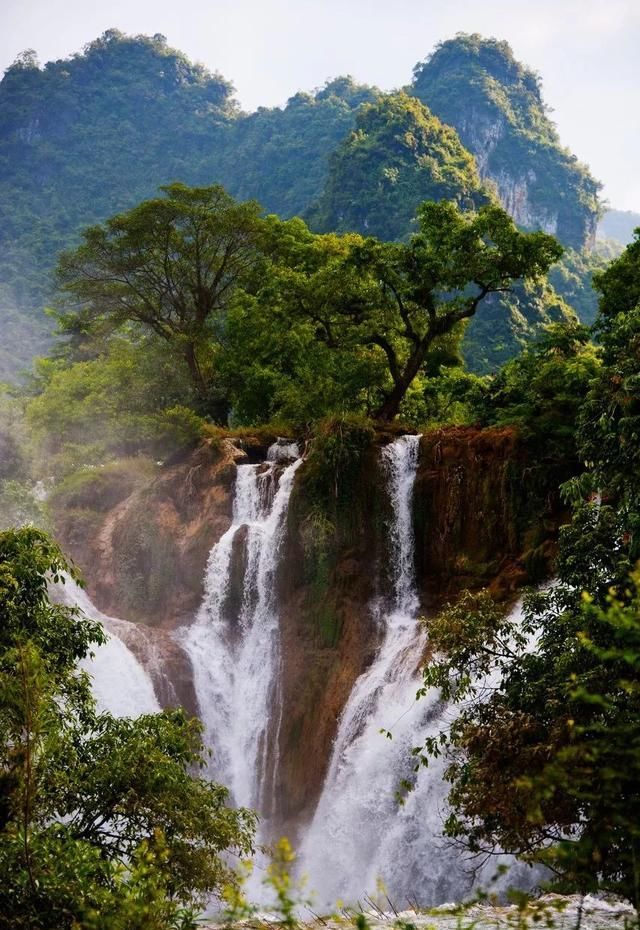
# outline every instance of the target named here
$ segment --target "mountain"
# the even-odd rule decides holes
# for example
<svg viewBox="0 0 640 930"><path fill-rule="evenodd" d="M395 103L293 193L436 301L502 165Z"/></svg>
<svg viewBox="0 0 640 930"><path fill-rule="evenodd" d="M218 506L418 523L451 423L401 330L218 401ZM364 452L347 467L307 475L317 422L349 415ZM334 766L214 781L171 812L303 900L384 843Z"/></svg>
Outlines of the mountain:
<svg viewBox="0 0 640 930"><path fill-rule="evenodd" d="M322 192L327 175L329 157L351 130L361 105L375 100L380 92L374 88L357 84L349 76L336 78L314 93L298 93L291 97L284 108L260 108L254 113L237 118L229 124L225 139L224 152L219 165L211 162L210 173L222 182L234 196L241 199L258 199L266 210L287 218L304 213Z"/></svg>
<svg viewBox="0 0 640 930"><path fill-rule="evenodd" d="M409 235L414 208L422 199L451 197L472 207L488 197L491 186L520 225L554 231L566 245L579 249L594 239L598 183L559 143L543 103L538 78L515 60L507 44L463 35L442 44L430 58L415 69L414 82L402 93L386 94L342 76L312 93L296 93L284 106L243 113L234 98L232 84L168 46L163 35L130 37L111 29L73 57L39 66L33 53L23 53L0 81L0 201L4 221L0 230L0 323L5 333L5 347L0 359L0 379L10 378L45 346L51 323L41 315L54 290L51 275L58 253L76 242L82 229L153 195L159 185L177 180L190 184L222 183L235 197L258 199L268 211L284 217L302 214L318 229L361 229L390 239ZM471 338L468 358L478 371L491 370L548 321L538 295L531 305L517 301L481 335ZM561 295L592 310L587 275L577 274L555 276L572 284Z"/></svg>
<svg viewBox="0 0 640 930"><path fill-rule="evenodd" d="M635 229L640 228L640 214L630 211L624 211L612 209L606 211L600 220L597 230L597 235L600 240L611 240L623 246L631 242L633 238Z"/></svg>
<svg viewBox="0 0 640 930"><path fill-rule="evenodd" d="M598 195L600 185L574 155L561 146L555 126L549 118L538 75L517 61L507 43L474 35L462 34L439 45L432 55L415 67L413 81L407 91L427 104L440 119L456 129L463 143L475 156L481 178L494 184L500 201L520 226L539 228L556 235L566 245L576 249L594 245L599 208Z"/></svg>
<svg viewBox="0 0 640 930"><path fill-rule="evenodd" d="M356 127L331 156L329 174L323 194L317 206L308 213L312 225L323 231L357 231L388 240L404 238L411 229L418 205L425 200L451 199L470 209L486 201L474 159L461 143L455 130L445 125L418 100L403 93L381 96L374 102L362 106L356 115Z"/></svg>
<svg viewBox="0 0 640 930"><path fill-rule="evenodd" d="M0 85L0 198L7 221L0 230L0 280L19 306L39 304L51 294L46 272L51 268L57 252L76 240L79 231L154 194L159 185L179 179L189 184L223 183L237 198L259 198L268 210L287 216L303 211L323 188L326 158L352 126L354 110L375 93L344 78L332 82L316 94L297 94L284 109L261 109L249 116L242 114L233 98L231 84L167 46L164 37L128 37L112 29L70 59L52 62L40 69L31 55L22 56L6 73Z"/></svg>
<svg viewBox="0 0 640 930"><path fill-rule="evenodd" d="M0 231L0 281L11 289L18 305L27 306L41 301L50 294L50 285L43 271L50 269L58 251L75 239L79 230L152 194L158 185L179 177L194 184L208 173L200 169L225 124L236 115L230 84L170 49L161 36L129 38L112 30L85 48L83 53L39 68L31 56L24 56L8 69L0 85L0 196L5 220Z"/></svg>

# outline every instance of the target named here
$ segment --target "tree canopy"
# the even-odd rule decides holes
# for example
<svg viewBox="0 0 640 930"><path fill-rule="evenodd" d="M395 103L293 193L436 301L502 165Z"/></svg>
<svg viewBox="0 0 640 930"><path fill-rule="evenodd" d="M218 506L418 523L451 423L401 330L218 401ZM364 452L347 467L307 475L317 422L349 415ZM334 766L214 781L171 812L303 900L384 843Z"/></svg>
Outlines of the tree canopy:
<svg viewBox="0 0 640 930"><path fill-rule="evenodd" d="M386 421L396 418L406 394L424 366L430 349L476 313L485 296L508 291L515 279L540 277L563 251L555 239L543 233L521 233L501 207L486 205L476 213L464 214L453 202L426 202L418 210L418 231L407 244L383 243L373 238L328 235L315 237L300 225L285 224L278 232L275 264L275 285L268 286L266 300L273 300L273 286L287 314L314 324L318 340L339 352L347 349L377 353L385 360L389 385L384 387L372 415Z"/></svg>
<svg viewBox="0 0 640 930"><path fill-rule="evenodd" d="M75 609L51 603L47 587L74 572L56 545L41 531L28 527L0 533L0 869L0 927L50 930L76 927L139 930L191 927L191 915L201 907L207 895L220 891L231 875L221 856L227 849L247 854L251 848L255 818L250 811L229 807L227 789L191 773L204 763L200 724L174 709L132 720L97 712L87 672L78 669L78 661L106 640L100 624L84 617Z"/></svg>
<svg viewBox="0 0 640 930"><path fill-rule="evenodd" d="M83 245L61 257L57 274L61 289L79 308L62 317L63 330L79 335L91 327L115 330L127 323L137 324L170 343L175 353L184 357L202 406L209 403L214 352L224 323L223 316L237 288L244 284L256 263L260 208L255 202L237 203L219 186L192 189L178 183L162 188L166 197L145 201L135 208L85 232Z"/></svg>

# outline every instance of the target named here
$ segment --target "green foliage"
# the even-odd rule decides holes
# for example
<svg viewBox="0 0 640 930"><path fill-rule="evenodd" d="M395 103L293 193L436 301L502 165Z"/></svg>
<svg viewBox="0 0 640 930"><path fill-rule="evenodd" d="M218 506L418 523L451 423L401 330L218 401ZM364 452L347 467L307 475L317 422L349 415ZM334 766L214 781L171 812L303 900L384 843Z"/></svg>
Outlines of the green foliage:
<svg viewBox="0 0 640 930"><path fill-rule="evenodd" d="M167 46L164 37L129 37L111 29L72 58L49 63L43 68L19 61L8 69L0 85L0 151L4 167L0 195L3 204L16 204L3 225L0 279L12 287L19 306L41 302L51 287L47 275L59 250L75 241L80 229L151 195L158 185L180 177L197 184L199 167L223 126L235 113L230 84Z"/></svg>
<svg viewBox="0 0 640 930"><path fill-rule="evenodd" d="M299 493L304 497L305 504L312 512L316 510L326 518L331 519L350 507L357 487L365 456L373 443L375 432L370 422L361 417L352 415L323 421L317 426L301 477Z"/></svg>
<svg viewBox="0 0 640 930"><path fill-rule="evenodd" d="M486 296L508 290L515 278L538 279L562 253L558 241L543 233L520 233L503 209L494 205L483 206L477 213L464 214L453 202L425 202L418 210L419 230L407 244L384 243L352 234L313 236L299 223L281 224L275 246L274 278L262 296L272 305L274 292L292 319L313 325L317 339L333 350L381 360L387 368L386 381L373 412L378 419L394 420L405 398L427 362L430 351L437 350L472 317Z"/></svg>
<svg viewBox="0 0 640 930"><path fill-rule="evenodd" d="M50 493L48 500L53 509L76 510L91 509L98 512L102 511L107 512L129 496L138 486L151 480L156 472L153 463L144 458L120 459L103 466L89 466L74 471L57 482Z"/></svg>
<svg viewBox="0 0 640 930"><path fill-rule="evenodd" d="M592 325L595 321L598 308L598 297L593 285L594 274L603 270L613 255L606 256L596 251L578 251L567 249L559 262L551 268L548 277L551 285L555 291L576 313L580 322L586 325Z"/></svg>
<svg viewBox="0 0 640 930"><path fill-rule="evenodd" d="M13 479L0 479L0 529L6 529L12 526L21 526L28 523L32 523L41 526L48 526L48 517L44 503L37 494L32 483Z"/></svg>
<svg viewBox="0 0 640 930"><path fill-rule="evenodd" d="M125 214L110 218L104 225L92 227L84 232L82 246L61 256L57 272L59 285L73 309L60 317L62 329L81 342L84 333L115 332L132 325L166 342L174 359L182 359L188 368L196 398L202 410L225 422L227 410L216 394L213 348L220 345L222 319L236 291L254 271L258 258L257 246L261 228L260 209L256 202L237 203L219 186L193 189L178 183L162 188L166 197L145 201Z"/></svg>
<svg viewBox="0 0 640 930"><path fill-rule="evenodd" d="M450 801L454 810L447 823L447 834L463 839L474 850L491 848L495 843L529 861L548 864L557 875L560 889L587 891L606 890L620 893L637 903L639 842L638 819L640 760L639 726L640 714L640 594L637 573L620 600L611 592L598 606L587 593L581 599L567 589L529 597L524 622L503 613L486 594L465 596L428 625L432 646L448 656L425 669L425 687L440 686L444 698L465 702L450 732L427 742L427 755L439 755L446 744L453 744L447 776L452 783Z"/></svg>
<svg viewBox="0 0 640 930"><path fill-rule="evenodd" d="M377 391L384 382L384 367L380 359L365 351L355 352L345 345L342 352L317 339L317 328L312 321L292 317L286 302L276 293L265 276L261 294L256 298L246 296L229 311L225 339L225 351L220 360L220 375L229 392L232 425L277 422L291 423L295 429L304 430L310 423L329 415L356 411L371 412Z"/></svg>
<svg viewBox="0 0 640 930"><path fill-rule="evenodd" d="M251 811L229 808L227 790L191 773L204 764L200 724L176 710L129 720L96 713L87 673L76 668L91 647L106 640L101 627L72 608L50 603L47 584L72 571L57 547L42 531L27 528L0 533L0 780L2 789L0 807L0 926L38 930L108 927L112 930L190 928L206 897L230 881L230 873L220 854L230 849L243 853L250 852L255 819Z"/></svg>
<svg viewBox="0 0 640 930"><path fill-rule="evenodd" d="M78 695L85 701L88 693L86 676L74 674L75 665L89 650L92 644L104 643L104 635L99 624L81 616L75 610L49 602L48 581L63 581L66 574L76 579L76 572L65 559L58 546L43 532L33 527L26 527L20 530L0 532L0 603L2 607L2 624L0 628L0 654L13 652L27 640L42 656L42 664L46 673L54 675L54 685L67 696Z"/></svg>
<svg viewBox="0 0 640 930"><path fill-rule="evenodd" d="M462 347L462 353L470 370L481 375L494 374L498 369L525 349L527 345L542 337L546 328L551 324L575 322L575 313L546 279L516 281L507 293L489 295L484 304L482 313L475 316L465 331Z"/></svg>
<svg viewBox="0 0 640 930"><path fill-rule="evenodd" d="M128 36L111 29L77 55L39 67L34 55L20 58L0 82L0 159L3 165L0 199L6 213L0 237L0 308L7 343L0 353L0 371L13 378L48 342L52 326L40 310L52 294L52 271L59 251L77 247L83 227L102 222L115 211L124 212L176 179L193 186L223 184L236 197L257 199L282 217L310 212L325 229L354 228L398 239L409 236L418 202L428 198L453 198L469 206L485 199L470 152L476 154L481 176L525 182L533 204L532 225L550 229L559 210L558 237L580 249L595 223L597 185L571 155L560 148L540 96L538 78L517 62L506 44L465 35L442 45L422 67L408 93L381 94L346 77L335 78L313 94L296 93L283 108L259 108L254 114L239 113L230 84L168 47L163 36ZM497 326L478 329L472 324L466 353L477 372L494 371L546 318L536 321L537 299L530 308L498 315ZM582 286L571 269L560 294L575 301L584 322L594 313L588 286ZM279 376L267 364L265 373L253 372L253 394L278 392ZM505 130L494 146L492 132L498 119ZM221 400L217 386L208 402L214 410ZM216 370L220 360L210 356L206 363ZM530 318L523 328L519 312Z"/></svg>
<svg viewBox="0 0 640 930"><path fill-rule="evenodd" d="M623 522L627 549L632 560L640 559L640 491L638 485L638 473L640 466L640 235L606 271L596 276L595 283L601 295L601 310L595 329L602 347L603 366L599 375L592 383L580 417L580 449L583 459L589 464L593 487L601 489L616 506Z"/></svg>
<svg viewBox="0 0 640 930"><path fill-rule="evenodd" d="M284 109L259 107L256 112L242 116L229 123L220 161L215 161L212 154L209 170L238 198L257 198L268 210L286 218L303 214L322 192L327 174L329 157L353 127L356 114L362 104L375 100L378 94L375 88L357 84L350 76L333 79L312 93L299 92L289 99Z"/></svg>
<svg viewBox="0 0 640 930"><path fill-rule="evenodd" d="M331 157L329 174L324 192L318 204L309 213L310 225L322 231L354 231L388 240L402 239L409 235L419 204L426 200L453 200L466 207L479 206L489 198L482 191L473 158L461 144L455 131L444 125L418 100L403 93L379 97L377 101L362 106L357 113L355 129Z"/></svg>
<svg viewBox="0 0 640 930"><path fill-rule="evenodd" d="M459 34L456 38L440 43L431 56L416 66L410 92L426 103L441 120L458 130L462 143L477 157L481 176L495 180L500 195L505 196L507 185L524 184L532 210L534 223L544 228L549 220L557 223L556 232L561 242L575 249L582 249L593 236L599 211L598 192L600 187L583 164L560 145L555 127L549 118L542 96L539 76L518 62L507 43L474 35Z"/></svg>
<svg viewBox="0 0 640 930"><path fill-rule="evenodd" d="M30 433L31 454L37 471L43 476L64 475L83 466L104 464L112 459L144 453L156 456L164 456L198 438L203 433L204 423L185 403L196 403L186 363L177 360L159 338L143 336L134 332L125 337L116 336L110 339L98 355L69 364L67 359L49 359L38 362L37 377L32 389L37 392L26 404L26 420Z"/></svg>
<svg viewBox="0 0 640 930"><path fill-rule="evenodd" d="M425 671L425 686L441 687L445 697L463 701L450 730L415 750L422 761L446 751L452 810L446 832L479 851L498 847L551 867L560 890L614 891L640 904L640 791L640 570L632 568L639 555L640 499L637 480L640 449L638 410L639 331L638 250L635 242L597 280L603 298L596 327L603 347L599 366L581 330L554 330L545 343L509 364L493 388L494 416L518 421L538 446L550 446L556 461L566 437L574 434L586 471L564 485L565 498L573 505L572 521L561 530L557 565L558 585L525 599L524 619L503 613L486 594L465 596L428 625L434 653L441 655Z"/></svg>
<svg viewBox="0 0 640 930"><path fill-rule="evenodd" d="M353 126L354 112L363 101L373 98L375 92L346 78L336 78L314 94L296 94L282 110L261 108L250 116L239 112L229 83L168 46L163 36L128 36L111 29L77 55L40 67L35 59L18 59L0 82L0 156L3 166L0 198L7 212L0 236L0 280L8 293L1 306L39 309L52 293L51 273L58 251L77 245L80 230L155 194L157 187L179 179L190 185L223 184L239 198L259 197L269 209L286 216L301 212L321 193L328 155ZM50 327L34 313L34 334L43 346ZM11 374L30 360L1 357ZM9 320L21 340L30 318L14 322L13 310Z"/></svg>
<svg viewBox="0 0 640 930"><path fill-rule="evenodd" d="M595 349L589 340L589 331L581 325L574 323L569 325L557 324L551 325L541 339L523 351L518 357L507 363L492 382L483 401L485 422L491 425L516 425L534 452L538 461L544 460L556 466L560 463L568 463L575 469L577 465L576 431L579 413L589 386L599 371L598 357Z"/></svg>
<svg viewBox="0 0 640 930"><path fill-rule="evenodd" d="M615 321L617 315L632 311L640 301L640 233L636 232L633 242L629 244L619 258L594 277L594 285L600 293L600 310L602 317L598 322L600 328L607 332L611 325L610 321Z"/></svg>

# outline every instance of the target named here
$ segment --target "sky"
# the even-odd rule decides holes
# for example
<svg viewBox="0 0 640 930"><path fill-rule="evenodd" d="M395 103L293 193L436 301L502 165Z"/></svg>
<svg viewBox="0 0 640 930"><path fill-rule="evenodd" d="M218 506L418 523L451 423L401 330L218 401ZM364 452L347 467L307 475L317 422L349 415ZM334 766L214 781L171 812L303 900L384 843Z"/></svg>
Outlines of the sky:
<svg viewBox="0 0 640 930"><path fill-rule="evenodd" d="M171 45L232 81L243 109L284 104L295 92L321 86L328 78L351 73L357 80L389 90L409 82L414 64L427 56L437 42L461 32L477 32L509 41L517 57L542 75L545 100L550 106L562 140L604 184L603 195L614 208L640 211L640 172L637 167L640 144L640 0L359 0L109 0L108 4L87 0L0 0L0 70L8 67L22 50L34 48L42 62L70 55L110 27L132 34L164 34Z"/></svg>

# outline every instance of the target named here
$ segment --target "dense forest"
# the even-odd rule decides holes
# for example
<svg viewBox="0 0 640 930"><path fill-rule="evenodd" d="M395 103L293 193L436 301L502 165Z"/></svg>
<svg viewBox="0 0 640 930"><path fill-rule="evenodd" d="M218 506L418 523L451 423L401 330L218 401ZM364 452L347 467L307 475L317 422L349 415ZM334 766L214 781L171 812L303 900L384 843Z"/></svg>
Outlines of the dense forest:
<svg viewBox="0 0 640 930"><path fill-rule="evenodd" d="M387 94L343 76L278 108L242 113L229 83L168 47L162 35L128 37L112 29L71 59L40 65L31 51L21 55L0 83L1 301L4 334L0 429L0 927L75 930L192 930L211 903L225 927L258 920L246 858L256 856L278 927L297 928L307 901L282 824L301 845L303 862L338 874L332 893L356 859L388 866L396 885L340 906L341 919L365 930L373 918L410 930L391 898L398 887L415 911L448 900L451 888L468 902L484 885L450 879L463 862L480 876L487 861L513 876L510 918L532 927L576 899L578 924L592 894L636 924L640 907L640 229L630 236L628 215L609 216L598 245L599 183L558 140L535 73L516 61L507 43L465 34L439 44L402 89ZM134 714L113 713L93 687L102 654L125 675L107 680L110 692L131 690ZM419 844L438 813L437 841ZM450 914L460 928L476 925L462 910ZM372 785L376 810L357 807ZM79 565L101 610L86 599ZM576 897L540 900L540 890Z"/></svg>
<svg viewBox="0 0 640 930"><path fill-rule="evenodd" d="M546 112L537 78L515 61L507 44L463 35L442 45L428 62L416 66L414 79L399 96L356 84L350 77L336 78L312 93L297 93L282 107L243 114L234 99L232 85L218 74L211 74L166 45L165 37L128 37L112 29L70 59L39 65L34 53L26 52L9 68L0 84L0 196L6 219L0 234L0 311L10 339L2 349L0 374L15 375L45 344L52 326L41 310L53 300L52 272L57 252L78 242L81 229L153 195L161 184L177 181L192 185L222 184L235 198L258 200L264 209L285 218L301 214L315 230L368 231L385 239L407 239L419 202L447 196L473 204L495 195L521 226L555 233L569 250L552 275L552 286L510 297L491 325L477 332L480 322L470 325L464 354L473 371L488 373L514 354L546 323L572 315L564 300L587 323L596 316L589 276L602 262L592 250L598 214L598 183L560 144ZM354 191L362 181L366 184L354 200Z"/></svg>

